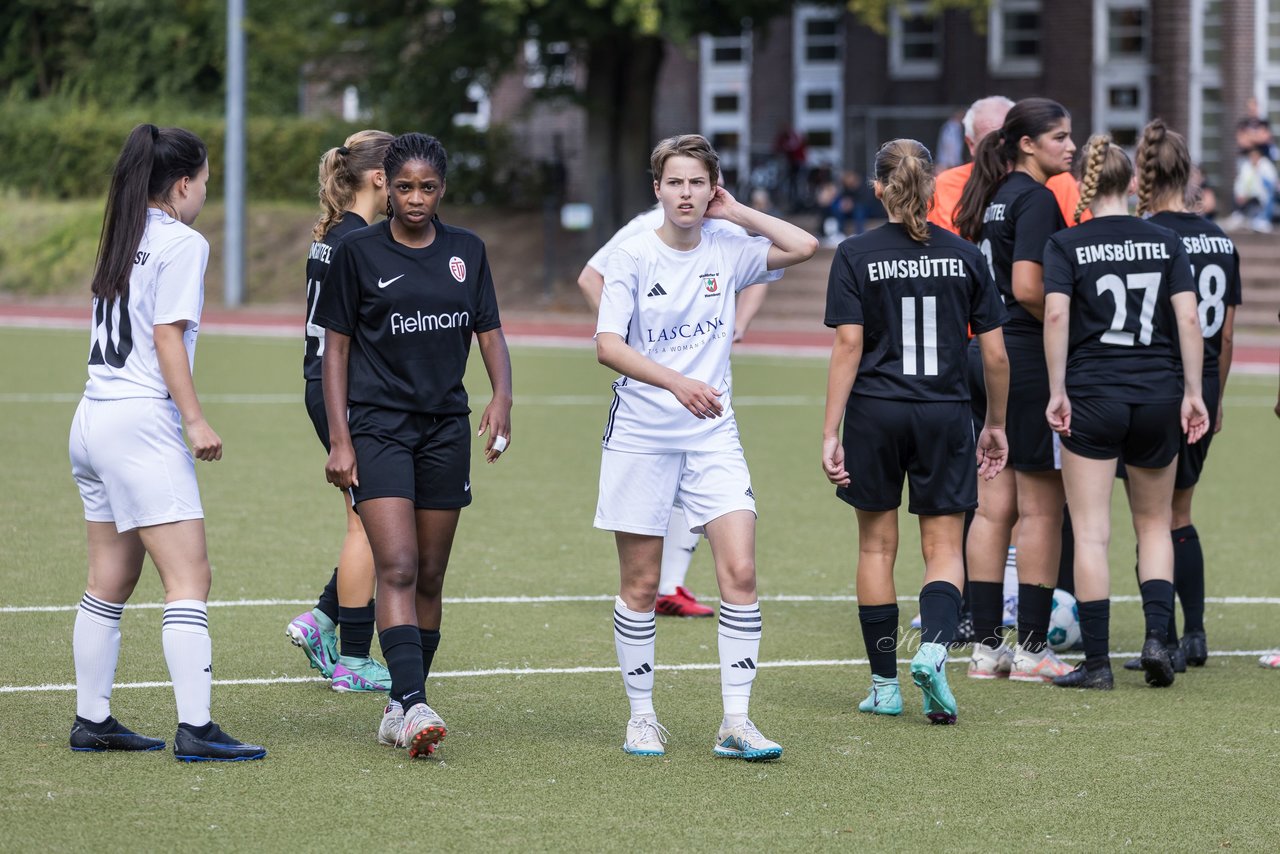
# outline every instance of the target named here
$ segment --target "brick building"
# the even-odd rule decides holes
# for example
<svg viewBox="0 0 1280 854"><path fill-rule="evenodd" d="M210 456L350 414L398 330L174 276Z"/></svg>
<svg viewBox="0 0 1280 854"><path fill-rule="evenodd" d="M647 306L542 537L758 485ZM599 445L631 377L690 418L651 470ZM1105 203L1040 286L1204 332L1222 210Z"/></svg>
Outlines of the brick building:
<svg viewBox="0 0 1280 854"><path fill-rule="evenodd" d="M1071 111L1077 143L1096 130L1108 130L1118 140L1131 145L1147 120L1159 114L1186 134L1194 156L1219 186L1229 186L1234 170L1234 125L1251 96L1280 124L1280 0L993 0L983 29L976 27L969 12L951 11L935 17L926 16L927 0L911 0L891 14L887 34L877 34L836 5L799 4L791 15L728 37L703 36L690 44L669 44L655 116L658 135L697 129L712 138L722 155L728 179L742 189L773 160L773 143L781 127L792 126L807 136L810 164L865 169L879 141L909 135L933 147L943 121L976 98L999 93L1014 99L1040 94L1060 101ZM507 126L536 160L551 156L555 139L569 164L570 197L581 194L580 156L584 123L578 107L529 99L528 90L580 78L567 44L528 47L523 71L506 79L487 97L478 92L475 120Z"/></svg>

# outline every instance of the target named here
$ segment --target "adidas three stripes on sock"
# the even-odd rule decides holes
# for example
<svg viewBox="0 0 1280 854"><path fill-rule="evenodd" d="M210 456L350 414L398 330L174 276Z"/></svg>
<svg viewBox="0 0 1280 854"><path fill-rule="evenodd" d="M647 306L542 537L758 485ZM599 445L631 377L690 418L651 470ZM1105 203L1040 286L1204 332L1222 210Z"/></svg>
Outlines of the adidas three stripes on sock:
<svg viewBox="0 0 1280 854"><path fill-rule="evenodd" d="M725 716L746 716L753 682L756 674L762 628L762 620L758 601L749 605L731 605L722 601L719 612L718 647L721 670L721 682Z"/></svg>
<svg viewBox="0 0 1280 854"><path fill-rule="evenodd" d="M631 717L654 716L653 695L654 676L653 671L656 631L656 611L638 612L629 609L620 597L615 597L615 606L613 615L615 646L627 696L631 704Z"/></svg>

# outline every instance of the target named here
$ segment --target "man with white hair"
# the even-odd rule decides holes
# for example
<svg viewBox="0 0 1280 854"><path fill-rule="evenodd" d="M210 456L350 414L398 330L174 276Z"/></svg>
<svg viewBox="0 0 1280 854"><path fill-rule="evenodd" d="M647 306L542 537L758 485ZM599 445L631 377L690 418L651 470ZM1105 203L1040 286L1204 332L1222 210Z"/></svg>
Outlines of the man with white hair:
<svg viewBox="0 0 1280 854"><path fill-rule="evenodd" d="M1015 103L1008 98L996 95L974 101L962 119L965 141L971 158L979 142L989 133L999 131L1009 110ZM935 178L935 196L928 215L929 221L958 234L953 221L953 216L973 166L971 162L941 172ZM1075 177L1069 173L1062 173L1049 179L1046 184L1058 200L1064 219L1069 223L1074 222L1074 215L1079 193ZM1081 221L1088 219L1090 214L1086 211Z"/></svg>

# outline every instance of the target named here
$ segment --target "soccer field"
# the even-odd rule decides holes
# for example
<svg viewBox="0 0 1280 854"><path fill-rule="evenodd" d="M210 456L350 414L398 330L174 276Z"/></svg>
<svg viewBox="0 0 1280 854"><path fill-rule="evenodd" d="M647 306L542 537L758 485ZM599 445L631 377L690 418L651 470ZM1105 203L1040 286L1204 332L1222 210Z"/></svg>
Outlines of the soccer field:
<svg viewBox="0 0 1280 854"><path fill-rule="evenodd" d="M628 758L620 749L628 711L616 665L610 615L618 575L612 537L592 528L601 435L612 377L589 349L513 348L516 399L512 448L497 466L473 465L474 505L464 512L447 582L443 638L427 694L450 728L437 759L416 762L373 741L383 698L331 692L283 635L288 619L310 607L334 564L343 529L340 497L323 477L324 456L302 407L301 341L204 335L195 374L209 421L225 441L223 462L199 465L214 576L210 617L215 659L214 718L235 736L267 746L264 762L186 765L170 754L80 754L66 749L74 702L71 629L85 578L84 524L67 457L67 430L85 378L85 333L5 329L0 336L0 398L4 443L0 532L0 850L561 850L1100 850L1125 846L1162 851L1280 848L1280 672L1258 668L1257 653L1280 645L1280 460L1274 377L1234 376L1195 510L1207 561L1210 662L1159 691L1117 666L1117 688L1109 694L965 679L962 651L948 671L961 711L956 727L932 727L919 712L920 693L904 678L908 713L895 720L855 712L870 682L852 594L856 537L852 509L835 499L817 464L826 366L821 359L744 356L735 359L735 401L760 513L758 561L765 629L751 715L786 751L782 762L759 765L712 758L711 747L721 710L714 620L659 620L655 702L671 739L664 759ZM136 730L171 740L177 721L160 643L160 581L149 569L126 611L113 712ZM1112 647L1117 656L1138 650L1143 628L1132 568L1134 544L1121 489L1114 502ZM904 513L898 575L903 624L913 615L922 572L915 521ZM706 599L715 591L706 547L695 556L688 585ZM478 414L488 396L478 355L467 382Z"/></svg>

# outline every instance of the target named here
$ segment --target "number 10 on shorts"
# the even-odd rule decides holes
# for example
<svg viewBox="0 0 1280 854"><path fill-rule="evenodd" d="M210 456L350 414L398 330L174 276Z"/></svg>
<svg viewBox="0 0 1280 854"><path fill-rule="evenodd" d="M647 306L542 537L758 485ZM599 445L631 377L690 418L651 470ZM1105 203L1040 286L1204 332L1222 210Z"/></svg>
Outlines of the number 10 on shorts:
<svg viewBox="0 0 1280 854"><path fill-rule="evenodd" d="M919 374L918 363L918 349L923 350L923 375L928 376L938 376L937 344L936 297L930 296L918 298L921 305L922 346L917 346L917 297L902 297L902 313L903 367L904 375L914 376Z"/></svg>

